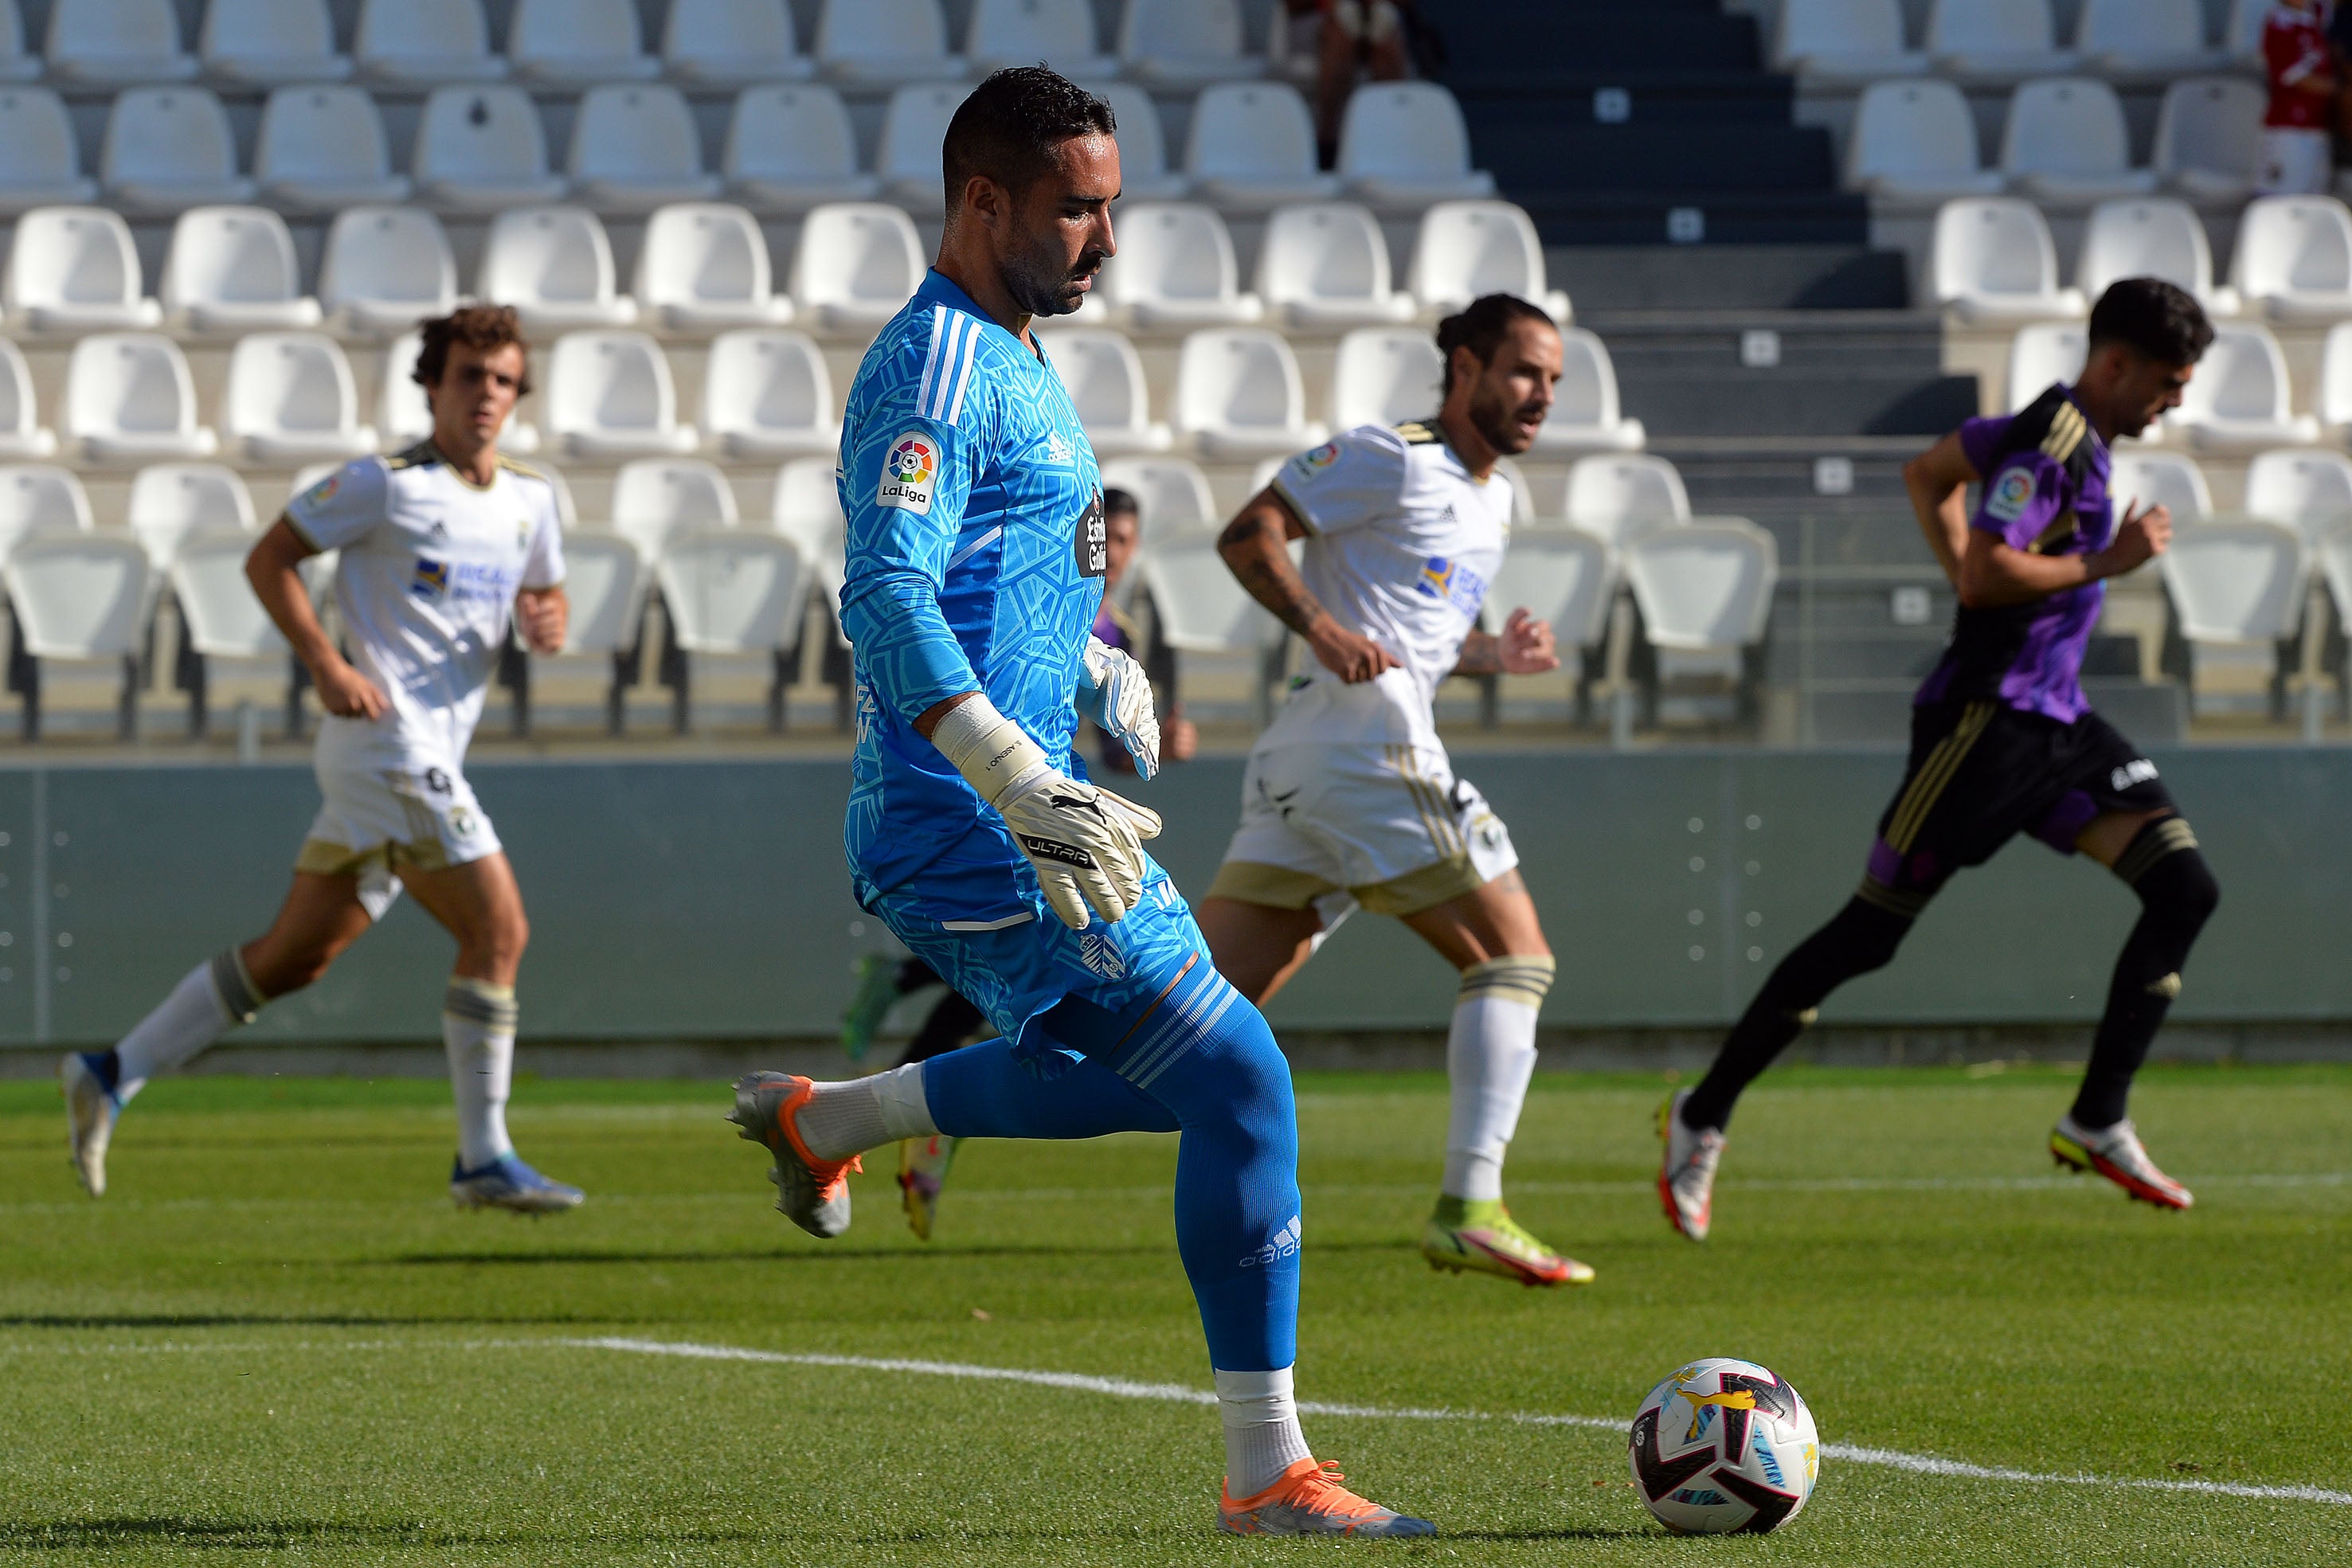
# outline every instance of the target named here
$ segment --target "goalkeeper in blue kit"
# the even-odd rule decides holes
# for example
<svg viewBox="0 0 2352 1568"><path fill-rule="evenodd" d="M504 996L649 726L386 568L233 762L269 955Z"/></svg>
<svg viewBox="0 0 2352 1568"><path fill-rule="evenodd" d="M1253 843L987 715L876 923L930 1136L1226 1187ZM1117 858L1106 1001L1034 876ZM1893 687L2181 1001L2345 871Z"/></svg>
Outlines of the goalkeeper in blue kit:
<svg viewBox="0 0 2352 1568"><path fill-rule="evenodd" d="M1108 207L1120 187L1109 107L1043 67L994 74L960 107L943 145L948 221L938 265L867 352L847 397L839 484L848 530L842 620L855 646L857 733L845 841L856 894L929 967L984 1012L1002 1037L868 1078L833 1083L761 1072L737 1083L735 1120L774 1155L780 1209L812 1235L837 1237L851 1222L847 1178L862 1152L913 1136L1077 1139L1134 1130L1180 1134L1174 1209L1180 1253L1201 1313L1223 1422L1227 1466L1219 1524L1234 1533L1422 1535L1434 1528L1357 1497L1304 1444L1292 1388L1302 1235L1289 1070L1261 1014L1220 977L1183 899L1142 846L1160 830L1153 813L1088 782L1071 744L1082 715L1121 741L1145 780L1158 768L1158 726L1142 668L1091 636L1108 562L1099 470L1074 406L1028 326L1077 309L1114 245Z"/></svg>

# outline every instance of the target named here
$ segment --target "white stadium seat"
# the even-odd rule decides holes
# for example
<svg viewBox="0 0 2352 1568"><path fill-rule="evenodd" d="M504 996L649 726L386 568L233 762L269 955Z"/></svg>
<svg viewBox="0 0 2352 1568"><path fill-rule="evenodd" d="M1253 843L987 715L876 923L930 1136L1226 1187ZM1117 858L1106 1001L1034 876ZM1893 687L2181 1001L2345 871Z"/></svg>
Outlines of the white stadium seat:
<svg viewBox="0 0 2352 1568"><path fill-rule="evenodd" d="M1260 653L1280 644L1285 627L1236 580L1219 551L1214 530L1172 530L1157 535L1139 562L1144 585L1151 598L1160 639L1179 652L1204 653Z"/></svg>
<svg viewBox="0 0 2352 1568"><path fill-rule="evenodd" d="M741 462L837 454L842 428L829 372L818 347L802 333L740 329L714 339L706 365L702 402L704 440L713 450Z"/></svg>
<svg viewBox="0 0 2352 1568"><path fill-rule="evenodd" d="M879 204L832 204L811 210L804 223L792 268L790 292L804 317L827 332L869 333L893 318L922 283L929 266L910 217L899 208Z"/></svg>
<svg viewBox="0 0 2352 1568"><path fill-rule="evenodd" d="M548 441L563 453L596 460L688 453L698 444L695 430L677 423L675 389L667 364L657 343L645 334L625 330L574 331L559 339L550 358L544 396Z"/></svg>
<svg viewBox="0 0 2352 1568"><path fill-rule="evenodd" d="M165 337L138 333L100 333L82 338L75 346L68 366L65 409L59 432L68 449L92 463L112 465L210 456L218 447L214 431L198 423L195 393L187 361L176 344Z"/></svg>
<svg viewBox="0 0 2352 1568"><path fill-rule="evenodd" d="M1926 55L1906 47L1905 23L1900 0L1783 0L1772 47L1775 68L1804 77L1809 84L1853 86L1921 74L1928 68Z"/></svg>
<svg viewBox="0 0 2352 1568"><path fill-rule="evenodd" d="M401 206L358 206L342 211L330 227L324 244L319 279L320 302L336 330L353 337L392 337L413 328L421 319L448 313L457 301L457 273L453 251L439 219L425 209Z"/></svg>
<svg viewBox="0 0 2352 1568"><path fill-rule="evenodd" d="M2339 442L2352 439L2352 322L2341 322L2331 328L2324 340L2316 399L2317 413L2327 439Z"/></svg>
<svg viewBox="0 0 2352 1568"><path fill-rule="evenodd" d="M318 300L299 293L299 266L290 233L283 218L265 207L206 206L184 212L175 224L157 295L168 320L176 330L194 335L231 335L257 329L306 328L316 325L322 317Z"/></svg>
<svg viewBox="0 0 2352 1568"><path fill-rule="evenodd" d="M828 459L803 459L787 463L778 472L771 496L770 525L774 532L795 543L816 587L823 592L842 646L848 645L838 631L839 592L845 570L845 524L841 508L835 463Z"/></svg>
<svg viewBox="0 0 2352 1568"><path fill-rule="evenodd" d="M955 79L964 76L964 63L950 52L946 21L938 0L822 0L814 51L819 68L835 81L871 87L891 87L928 79Z"/></svg>
<svg viewBox="0 0 2352 1568"><path fill-rule="evenodd" d="M1388 242L1376 218L1363 206L1342 203L1318 203L1284 207L1272 214L1260 247L1255 288L1272 315L1286 325L1308 330L1411 320L1417 311L1412 298L1393 288Z"/></svg>
<svg viewBox="0 0 2352 1568"><path fill-rule="evenodd" d="M2192 459L2179 454L2127 449L2114 453L2108 490L2119 518L2129 507L2164 506L2176 524L2192 523L2213 516L2214 509L2210 488L2201 467Z"/></svg>
<svg viewBox="0 0 2352 1568"><path fill-rule="evenodd" d="M2055 382L2073 383L2081 374L2087 360L2087 328L2083 322L2033 322L2020 329L2012 340L2009 354L2004 411L2011 414L2021 412Z"/></svg>
<svg viewBox="0 0 2352 1568"><path fill-rule="evenodd" d="M1693 516L1685 486L1678 470L1665 458L1642 454L1609 454L1581 457L1570 469L1565 513L1568 523L1617 546L1623 545L1639 533L1687 521Z"/></svg>
<svg viewBox="0 0 2352 1568"><path fill-rule="evenodd" d="M515 0L506 44L509 68L516 78L539 86L582 88L647 80L660 75L661 61L646 52L635 0Z"/></svg>
<svg viewBox="0 0 2352 1568"><path fill-rule="evenodd" d="M161 307L143 296L141 265L127 222L110 208L56 205L29 211L18 220L0 285L0 299L11 331L37 334L72 334L93 330L144 329L161 323Z"/></svg>
<svg viewBox="0 0 2352 1568"><path fill-rule="evenodd" d="M976 74L982 76L1003 68L1045 63L1065 77L1079 81L1117 73L1118 61L1098 50L1095 10L1089 0L975 0L965 48Z"/></svg>
<svg viewBox="0 0 2352 1568"><path fill-rule="evenodd" d="M2294 635L2302 619L2308 567L2300 534L2284 524L2252 519L2210 521L2175 533L2170 548L2157 560L2171 603L2177 633L2191 646L2192 686L2208 646L2223 656L2248 647L2266 663L2275 659L2276 643Z"/></svg>
<svg viewBox="0 0 2352 1568"><path fill-rule="evenodd" d="M1945 80L1880 82L1868 87L1862 94L1848 142L1843 183L1885 202L1934 205L1953 198L1997 194L2004 186L2004 176L1981 166L1973 112L1958 86Z"/></svg>
<svg viewBox="0 0 2352 1568"><path fill-rule="evenodd" d="M1190 459L1167 456L1138 456L1106 461L1101 468L1105 487L1124 489L1138 498L1141 540L1147 551L1162 534L1220 527L1223 522L1206 475Z"/></svg>
<svg viewBox="0 0 2352 1568"><path fill-rule="evenodd" d="M1124 335L1112 330L1079 327L1038 332L1038 340L1067 391L1098 458L1168 451L1173 441L1167 424L1152 422L1142 360Z"/></svg>
<svg viewBox="0 0 2352 1568"><path fill-rule="evenodd" d="M127 739L135 732L137 663L144 644L152 570L143 548L128 537L95 535L73 537L45 535L24 540L8 555L4 574L22 653L37 663L25 689L26 738L37 737L41 662L72 663L121 662L124 678L117 736Z"/></svg>
<svg viewBox="0 0 2352 1568"><path fill-rule="evenodd" d="M1496 193L1492 173L1472 168L1472 148L1461 108L1450 90L1430 82L1389 82L1360 85L1349 99L1339 138L1338 172L1351 194L1383 210L1416 213L1440 201L1488 198Z"/></svg>
<svg viewBox="0 0 2352 1568"><path fill-rule="evenodd" d="M5 0L0 5L0 82L27 82L37 79L42 72L42 62L38 57L27 51L22 20L14 0Z"/></svg>
<svg viewBox="0 0 2352 1568"><path fill-rule="evenodd" d="M658 559L672 538L690 531L739 527L740 516L732 490L724 474L709 463L691 457L641 459L623 465L614 476L611 507L614 531L635 544L646 559Z"/></svg>
<svg viewBox="0 0 2352 1568"><path fill-rule="evenodd" d="M64 103L55 93L37 88L0 87L0 215L47 205L87 204L97 196L98 183L82 175L78 141Z"/></svg>
<svg viewBox="0 0 2352 1568"><path fill-rule="evenodd" d="M1613 365L1603 342L1592 332L1573 327L1560 329L1564 352L1562 379L1556 385L1554 404L1535 444L1535 451L1549 453L1639 450L1647 441L1643 422L1622 415Z"/></svg>
<svg viewBox="0 0 2352 1568"><path fill-rule="evenodd" d="M0 339L0 457L12 460L51 456L58 447L55 434L38 423L36 395L28 365L21 350L12 341Z"/></svg>
<svg viewBox="0 0 2352 1568"><path fill-rule="evenodd" d="M198 75L199 62L183 47L176 6L169 0L52 0L43 52L50 77L57 81L82 86L115 87L131 84L187 81Z"/></svg>
<svg viewBox="0 0 2352 1568"><path fill-rule="evenodd" d="M2315 443L2320 433L2316 418L2291 413L2289 376L2282 348L2267 326L2223 324L2186 391L2181 407L2167 416L2166 429L2182 431L2190 444L2201 450L2248 451Z"/></svg>
<svg viewBox="0 0 2352 1568"><path fill-rule="evenodd" d="M2195 296L2210 314L2235 315L2241 304L2234 290L2215 286L2211 255L2204 226L2191 207L2176 198L2129 198L2100 204L2089 215L2075 271L2075 286L2086 301L2095 303L2113 283L2126 277L2154 277L2172 283Z"/></svg>
<svg viewBox="0 0 2352 1568"><path fill-rule="evenodd" d="M732 195L759 212L797 214L825 204L871 200L880 183L858 169L856 137L845 107L833 89L822 86L766 85L744 89L732 108L720 166Z"/></svg>
<svg viewBox="0 0 2352 1568"><path fill-rule="evenodd" d="M1245 53L1244 19L1239 0L1128 0L1120 35L1119 53L1129 77L1159 88L1191 89L1261 73L1262 62Z"/></svg>
<svg viewBox="0 0 2352 1568"><path fill-rule="evenodd" d="M1928 267L1929 293L1935 303L1968 323L1991 323L2080 317L2086 308L2079 292L2060 287L2056 251L2048 224L2033 204L2013 197L1958 199L1946 204L1937 216Z"/></svg>
<svg viewBox="0 0 2352 1568"><path fill-rule="evenodd" d="M593 87L583 98L573 127L566 170L578 199L605 213L639 214L676 203L707 200L720 193L721 179L703 171L699 141L691 110L678 90L668 86L620 84Z"/></svg>
<svg viewBox="0 0 2352 1568"><path fill-rule="evenodd" d="M558 201L568 186L549 171L544 129L530 96L520 89L498 86L452 86L435 89L426 99L419 120L410 170L421 199L452 212L489 214L518 206Z"/></svg>
<svg viewBox="0 0 2352 1568"><path fill-rule="evenodd" d="M2352 523L2340 522L2324 528L2310 549L2312 563L2324 577L2338 625L2352 624Z"/></svg>
<svg viewBox="0 0 2352 1568"><path fill-rule="evenodd" d="M2208 77L2173 82L2166 90L2158 110L2150 167L2168 185L2194 199L2235 203L2252 193L2258 169L2267 93L2262 84L2232 77Z"/></svg>
<svg viewBox="0 0 2352 1568"><path fill-rule="evenodd" d="M2289 448L2257 454L2247 473L2243 511L2254 517L2285 524L2296 529L2308 540L2316 538L2326 527L2352 517L2352 459L2330 450Z"/></svg>
<svg viewBox="0 0 2352 1568"><path fill-rule="evenodd" d="M755 83L803 80L813 73L814 62L796 49L793 21L785 0L671 0L664 29L663 54L667 71L673 79L699 89L747 87Z"/></svg>
<svg viewBox="0 0 2352 1568"><path fill-rule="evenodd" d="M562 656L623 653L636 645L648 584L643 554L633 541L616 533L567 530L562 541L566 570L564 581L569 614ZM546 655L533 655L535 667Z"/></svg>
<svg viewBox="0 0 2352 1568"><path fill-rule="evenodd" d="M1119 216L1119 253L1098 277L1094 292L1106 311L1146 330L1181 330L1191 327L1255 322L1264 315L1263 302L1254 294L1241 293L1232 237L1222 217L1211 207L1192 204L1137 203Z"/></svg>
<svg viewBox="0 0 2352 1568"><path fill-rule="evenodd" d="M1561 657L1574 676L1591 674L1581 667L1581 653L1603 641L1617 585L1617 566L1610 541L1580 528L1554 527L1514 529L1509 537L1501 568L1489 591L1488 603L1499 616L1521 608L1553 628Z"/></svg>
<svg viewBox="0 0 2352 1568"><path fill-rule="evenodd" d="M1185 340L1180 355L1172 423L1179 435L1212 460L1241 461L1291 454L1324 440L1324 427L1307 420L1302 374L1289 343L1278 334L1260 329L1227 328L1197 331Z"/></svg>
<svg viewBox="0 0 2352 1568"><path fill-rule="evenodd" d="M341 347L331 338L318 333L254 332L240 339L232 353L222 405L221 434L228 448L256 465L279 466L362 455L377 448L377 431L359 422L359 399L353 374Z"/></svg>
<svg viewBox="0 0 2352 1568"><path fill-rule="evenodd" d="M2130 167L2130 139L2120 99L2107 83L2088 78L2061 78L2023 82L2011 96L2002 139L2000 169L2021 190L2046 203L2088 203L2152 192L2158 183L2155 171Z"/></svg>
<svg viewBox="0 0 2352 1568"><path fill-rule="evenodd" d="M144 466L133 476L125 517L131 534L142 541L158 568L167 566L188 540L208 533L255 534L259 521L252 497L243 479L232 469L216 464L173 463Z"/></svg>
<svg viewBox="0 0 2352 1568"><path fill-rule="evenodd" d="M674 647L687 660L672 677L677 689L677 727L682 733L689 727L691 656L781 653L798 646L813 575L800 548L782 534L730 528L688 533L674 540L656 569ZM771 727L781 718L782 661L778 659L777 683L771 692Z"/></svg>
<svg viewBox="0 0 2352 1568"><path fill-rule="evenodd" d="M333 25L326 0L209 0L198 43L204 71L218 80L262 86L329 83L344 80L352 74L352 59L335 51Z"/></svg>
<svg viewBox="0 0 2352 1568"><path fill-rule="evenodd" d="M778 325L792 319L792 301L775 294L765 236L749 213L735 205L694 202L664 207L653 214L640 246L633 289L640 312L667 330L682 334L706 335L733 328Z"/></svg>
<svg viewBox="0 0 2352 1568"><path fill-rule="evenodd" d="M2321 196L2277 196L2256 199L2242 213L2230 277L2249 310L2285 321L2330 320L2352 317L2352 211L2333 197Z"/></svg>
<svg viewBox="0 0 2352 1568"><path fill-rule="evenodd" d="M1393 425L1433 417L1439 407L1445 361L1428 330L1419 328L1373 327L1354 329L1339 340L1332 372L1328 412L1330 429L1342 432L1368 424Z"/></svg>
<svg viewBox="0 0 2352 1568"><path fill-rule="evenodd" d="M388 449L399 450L432 435L435 424L425 390L413 379L422 347L421 331L412 329L398 337L388 349L383 362L376 402L376 421L381 439ZM524 445L537 445L535 439L519 445L515 441L516 428L511 419L501 444L509 450L520 451Z"/></svg>
<svg viewBox="0 0 2352 1568"><path fill-rule="evenodd" d="M14 551L27 538L43 535L85 535L93 531L94 520L91 506L80 479L70 469L41 464L17 463L0 465L0 559Z"/></svg>
<svg viewBox="0 0 2352 1568"><path fill-rule="evenodd" d="M362 0L353 53L362 74L383 84L412 87L502 80L509 69L505 57L490 53L487 21L478 0Z"/></svg>
<svg viewBox="0 0 2352 1568"><path fill-rule="evenodd" d="M184 549L155 565L166 570L191 652L203 660L254 661L283 659L289 647L254 592L245 570L253 541L239 533L208 532L191 538Z"/></svg>
<svg viewBox="0 0 2352 1568"><path fill-rule="evenodd" d="M1235 81L1204 88L1194 104L1185 166L1199 198L1226 211L1258 214L1286 204L1330 197L1339 191L1339 179L1318 171L1314 121L1302 94L1287 83Z"/></svg>
<svg viewBox="0 0 2352 1568"><path fill-rule="evenodd" d="M2048 0L1934 0L1927 24L1926 48L1937 73L1984 82L2005 82L2063 72L2074 68L2074 54L2056 48L2053 19Z"/></svg>
<svg viewBox="0 0 2352 1568"><path fill-rule="evenodd" d="M1171 168L1160 111L1150 91L1131 82L1099 81L1087 84L1089 90L1110 105L1117 121L1115 140L1120 151L1123 195L1129 204L1179 201L1189 193L1192 183L1186 175Z"/></svg>
<svg viewBox="0 0 2352 1568"><path fill-rule="evenodd" d="M890 95L884 112L874 172L882 183L884 198L917 214L933 219L943 217L945 198L942 165L942 147L950 120L970 91L962 83L932 83L903 85Z"/></svg>
<svg viewBox="0 0 2352 1568"><path fill-rule="evenodd" d="M625 325L636 319L635 301L619 295L609 237L594 213L577 206L543 206L503 212L493 221L485 243L476 290L484 299L518 308L529 331L562 331L579 328Z"/></svg>
<svg viewBox="0 0 2352 1568"><path fill-rule="evenodd" d="M2084 0L2074 42L2084 68L2107 78L2140 78L2161 82L2191 73L2222 68L2227 64L2225 52L2206 46L2204 9L2199 0Z"/></svg>
<svg viewBox="0 0 2352 1568"><path fill-rule="evenodd" d="M412 193L411 182L393 172L385 130L372 96L362 88L331 85L283 87L272 92L265 107L256 145L254 177L264 199L284 209L333 213L362 204L401 204Z"/></svg>
<svg viewBox="0 0 2352 1568"><path fill-rule="evenodd" d="M194 87L132 89L117 95L109 116L102 145L100 176L110 205L150 212L174 213L197 205L249 203L255 193L254 183L238 175L234 135L223 104L210 92Z"/></svg>
<svg viewBox="0 0 2352 1568"><path fill-rule="evenodd" d="M1759 643L1764 636L1778 577L1777 549L1772 535L1742 519L1712 517L1638 535L1622 550L1623 573L1642 615L1643 632L1659 655L1660 674L1669 676L1685 672L1737 674L1740 650Z"/></svg>
<svg viewBox="0 0 2352 1568"><path fill-rule="evenodd" d="M1433 319L1455 313L1477 298L1495 292L1512 293L1543 308L1563 327L1572 319L1568 295L1549 287L1542 245L1526 211L1507 201L1443 203L1430 209L1420 224L1408 271L1407 288L1424 317Z"/></svg>

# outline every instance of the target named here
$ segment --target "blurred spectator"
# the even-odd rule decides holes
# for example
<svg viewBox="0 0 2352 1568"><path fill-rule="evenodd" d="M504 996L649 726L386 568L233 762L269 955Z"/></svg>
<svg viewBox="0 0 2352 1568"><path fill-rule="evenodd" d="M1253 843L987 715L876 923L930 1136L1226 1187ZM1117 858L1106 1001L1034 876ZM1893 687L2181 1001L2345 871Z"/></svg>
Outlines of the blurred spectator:
<svg viewBox="0 0 2352 1568"><path fill-rule="evenodd" d="M2333 52L2325 0L2277 0L2264 24L2263 49L2270 88L2258 187L2263 194L2311 194L2326 192L2331 180L2333 154L2331 134L2340 78Z"/></svg>
<svg viewBox="0 0 2352 1568"><path fill-rule="evenodd" d="M1396 80L1412 76L1412 0L1285 0L1285 15L1276 24L1289 26L1290 57L1313 57L1318 62L1317 104L1318 151L1324 167L1336 164L1339 135L1347 102L1360 79Z"/></svg>
<svg viewBox="0 0 2352 1568"><path fill-rule="evenodd" d="M1141 661L1145 656L1131 619L1112 596L1131 565L1139 537L1139 506L1135 496L1115 486L1105 491L1106 555L1105 596L1093 630L1096 638ZM1181 703L1161 702L1160 747L1163 763L1190 761L1197 752L1197 727L1181 714ZM1132 774L1132 762L1122 747L1104 737L1099 747L1101 772Z"/></svg>

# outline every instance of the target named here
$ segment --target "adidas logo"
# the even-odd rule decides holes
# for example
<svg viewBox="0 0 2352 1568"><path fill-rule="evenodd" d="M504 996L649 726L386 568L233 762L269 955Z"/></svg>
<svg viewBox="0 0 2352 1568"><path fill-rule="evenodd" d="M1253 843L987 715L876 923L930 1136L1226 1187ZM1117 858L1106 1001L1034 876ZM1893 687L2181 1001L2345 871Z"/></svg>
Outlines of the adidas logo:
<svg viewBox="0 0 2352 1568"><path fill-rule="evenodd" d="M1301 1248L1302 1224L1300 1217L1295 1215L1273 1239L1252 1253L1246 1254L1238 1260L1241 1268L1270 1267L1281 1260L1296 1256Z"/></svg>

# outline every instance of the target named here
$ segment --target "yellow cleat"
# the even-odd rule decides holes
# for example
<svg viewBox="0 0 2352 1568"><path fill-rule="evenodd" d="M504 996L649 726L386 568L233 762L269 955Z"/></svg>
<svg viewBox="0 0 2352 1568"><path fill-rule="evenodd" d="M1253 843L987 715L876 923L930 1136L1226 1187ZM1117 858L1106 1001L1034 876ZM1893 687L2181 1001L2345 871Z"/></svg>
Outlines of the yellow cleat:
<svg viewBox="0 0 2352 1568"><path fill-rule="evenodd" d="M929 1241L932 1237L940 1197L961 1140L953 1136L936 1134L929 1136L906 1139L900 1144L901 1158L898 1181L902 1192L902 1205L911 1229L919 1239Z"/></svg>
<svg viewBox="0 0 2352 1568"><path fill-rule="evenodd" d="M1583 1285L1596 1278L1592 1268L1551 1249L1511 1218L1500 1199L1474 1201L1443 1197L1424 1228L1421 1250L1434 1270L1458 1272L1467 1270L1485 1272L1531 1286Z"/></svg>

